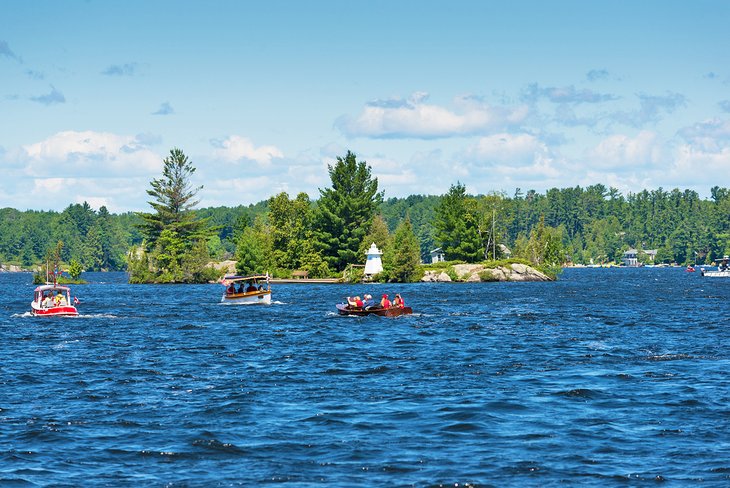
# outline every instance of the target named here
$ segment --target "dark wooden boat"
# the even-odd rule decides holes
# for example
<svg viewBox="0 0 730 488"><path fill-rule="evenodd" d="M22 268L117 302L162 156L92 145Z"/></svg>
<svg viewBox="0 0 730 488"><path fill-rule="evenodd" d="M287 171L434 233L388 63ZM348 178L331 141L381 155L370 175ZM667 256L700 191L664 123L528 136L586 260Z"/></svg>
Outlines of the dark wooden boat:
<svg viewBox="0 0 730 488"><path fill-rule="evenodd" d="M344 303L338 303L336 307L340 315L366 316L371 315L376 315L380 316L393 317L410 314L413 312L411 307L393 307L385 309L381 307L375 306L363 308L359 307L354 307Z"/></svg>

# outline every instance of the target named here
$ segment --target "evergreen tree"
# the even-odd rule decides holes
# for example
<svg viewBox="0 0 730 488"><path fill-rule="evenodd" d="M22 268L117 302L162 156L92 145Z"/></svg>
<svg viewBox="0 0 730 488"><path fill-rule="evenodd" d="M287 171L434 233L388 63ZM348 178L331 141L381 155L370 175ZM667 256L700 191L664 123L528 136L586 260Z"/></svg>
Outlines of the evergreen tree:
<svg viewBox="0 0 730 488"><path fill-rule="evenodd" d="M96 271L102 269L104 255L99 227L98 225L94 225L89 228L82 246L82 257L81 264L85 269Z"/></svg>
<svg viewBox="0 0 730 488"><path fill-rule="evenodd" d="M146 192L154 199L148 204L156 211L152 213L138 213L144 222L139 226L146 240L147 249L152 249L163 230L169 230L179 237L187 249L191 249L197 239L206 239L215 229L209 225L208 219L199 219L193 209L199 202L193 199L204 186L193 187L191 181L195 169L182 150L175 148L170 151L170 156L163 160L163 178L151 180L151 189Z"/></svg>
<svg viewBox="0 0 730 488"><path fill-rule="evenodd" d="M410 282L416 280L418 273L418 268L420 264L420 249L418 241L414 233L409 217L407 217L397 228L393 238L392 249L393 250L391 259L389 260L387 272L389 280L401 282Z"/></svg>
<svg viewBox="0 0 730 488"><path fill-rule="evenodd" d="M202 186L194 188L190 181L195 169L181 150L176 148L171 150L169 157L164 159L163 178L151 180L151 189L146 192L155 199L149 203L156 213L137 213L143 222L138 226L145 238L143 253L150 253L149 258L142 259L137 253L130 253L130 281L136 283L149 281L158 282L191 282L206 281L214 275L211 268L203 269L209 259L207 240L217 230L210 225L207 218L198 218L193 209L198 202L193 199ZM152 267L145 272L140 264L142 260Z"/></svg>
<svg viewBox="0 0 730 488"><path fill-rule="evenodd" d="M320 191L320 198L318 202L314 226L314 233L317 248L331 268L341 272L348 264L361 262L362 258L358 253L360 245L371 224L375 211L382 202L382 192L378 192L378 180L371 175L371 168L364 161L358 162L354 153L348 151L344 158L338 157L335 166L328 166L332 187Z"/></svg>
<svg viewBox="0 0 730 488"><path fill-rule="evenodd" d="M468 262L476 262L482 260L484 247L479 233L476 201L471 197L467 196L465 186L460 183L451 186L449 192L445 195L437 208L434 222L436 243L440 245L448 260L462 260Z"/></svg>

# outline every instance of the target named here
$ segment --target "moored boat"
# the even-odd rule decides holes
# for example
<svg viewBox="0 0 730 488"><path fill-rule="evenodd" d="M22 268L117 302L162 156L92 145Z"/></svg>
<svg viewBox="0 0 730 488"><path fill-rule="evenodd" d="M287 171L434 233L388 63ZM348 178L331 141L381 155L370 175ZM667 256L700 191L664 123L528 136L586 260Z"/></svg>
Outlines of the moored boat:
<svg viewBox="0 0 730 488"><path fill-rule="evenodd" d="M225 276L221 282L226 288L221 300L222 303L229 304L271 304L271 291L268 274L266 275L236 276Z"/></svg>
<svg viewBox="0 0 730 488"><path fill-rule="evenodd" d="M38 286L34 289L34 298L31 304L31 313L35 316L78 316L78 311L75 305L78 304L78 300L75 296L72 303L69 287L64 286L55 283Z"/></svg>
<svg viewBox="0 0 730 488"><path fill-rule="evenodd" d="M413 312L411 307L396 307L392 306L388 308L384 308L379 306L359 307L350 305L346 303L338 303L336 307L340 315L363 316L373 315L390 317L394 317L402 315L412 314Z"/></svg>

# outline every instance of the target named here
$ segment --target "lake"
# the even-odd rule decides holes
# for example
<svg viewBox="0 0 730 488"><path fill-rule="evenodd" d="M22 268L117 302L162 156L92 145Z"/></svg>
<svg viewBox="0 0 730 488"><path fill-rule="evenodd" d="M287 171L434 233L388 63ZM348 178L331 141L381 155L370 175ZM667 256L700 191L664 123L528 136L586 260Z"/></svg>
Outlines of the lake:
<svg viewBox="0 0 730 488"><path fill-rule="evenodd" d="M6 292L0 313L0 485L227 486L280 483L296 486L545 486L556 485L619 486L648 484L730 486L730 280L705 278L678 268L609 269L567 269L556 283L528 283L323 285L274 285L272 306L220 305L221 285L128 285L123 273L87 273L89 284L70 287L80 301L78 318L33 318L28 313L33 287L31 274L0 274L0 284ZM397 318L336 316L334 305L348 295L401 293L415 314Z"/></svg>

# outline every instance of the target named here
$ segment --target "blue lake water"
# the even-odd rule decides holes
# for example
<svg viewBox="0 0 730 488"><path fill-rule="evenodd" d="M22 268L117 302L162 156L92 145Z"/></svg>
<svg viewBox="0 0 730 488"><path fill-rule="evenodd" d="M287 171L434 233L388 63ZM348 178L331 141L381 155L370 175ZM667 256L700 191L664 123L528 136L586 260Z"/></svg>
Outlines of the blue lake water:
<svg viewBox="0 0 730 488"><path fill-rule="evenodd" d="M125 274L86 274L89 284L71 287L81 301L79 318L34 318L27 315L33 287L29 274L0 274L4 298L0 307L0 485L225 486L285 482L293 486L549 486L553 485L642 486L730 485L730 280L705 278L681 269L567 269L556 283L415 284L405 285L275 285L272 306L219 305L222 286L127 285ZM334 305L346 295L400 292L416 314L397 318L353 318L336 316Z"/></svg>

